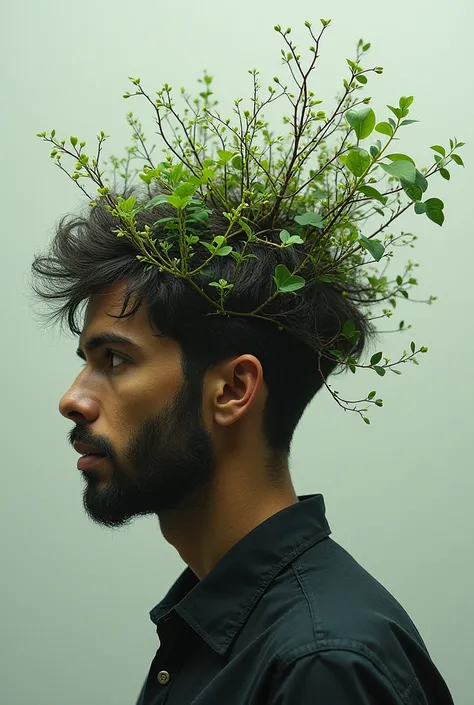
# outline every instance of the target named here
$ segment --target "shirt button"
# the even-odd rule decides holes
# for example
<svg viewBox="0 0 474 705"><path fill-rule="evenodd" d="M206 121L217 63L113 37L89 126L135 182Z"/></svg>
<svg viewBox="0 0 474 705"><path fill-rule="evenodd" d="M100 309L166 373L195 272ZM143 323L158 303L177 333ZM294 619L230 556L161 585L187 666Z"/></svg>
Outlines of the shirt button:
<svg viewBox="0 0 474 705"><path fill-rule="evenodd" d="M167 684L170 680L170 675L168 671L163 670L158 673L158 674L157 678L159 683L163 685Z"/></svg>

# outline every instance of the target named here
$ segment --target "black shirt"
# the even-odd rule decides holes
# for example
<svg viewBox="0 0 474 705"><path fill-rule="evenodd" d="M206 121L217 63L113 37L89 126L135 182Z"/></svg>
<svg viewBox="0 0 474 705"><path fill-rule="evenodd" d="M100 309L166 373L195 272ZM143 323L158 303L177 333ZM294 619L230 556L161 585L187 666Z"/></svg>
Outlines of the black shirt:
<svg viewBox="0 0 474 705"><path fill-rule="evenodd" d="M186 568L162 601L150 612L160 643L136 705L339 705L454 705L447 686L430 657L422 638L408 615L391 594L331 538L322 494L299 496L300 501L265 520L233 546L200 582L191 568Z"/></svg>

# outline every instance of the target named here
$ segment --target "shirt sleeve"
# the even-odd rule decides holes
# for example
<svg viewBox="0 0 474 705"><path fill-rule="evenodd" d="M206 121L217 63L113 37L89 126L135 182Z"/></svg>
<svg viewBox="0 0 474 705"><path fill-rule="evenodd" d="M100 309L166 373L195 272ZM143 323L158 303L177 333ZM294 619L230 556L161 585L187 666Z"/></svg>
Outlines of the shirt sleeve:
<svg viewBox="0 0 474 705"><path fill-rule="evenodd" d="M283 668L277 688L271 701L271 705L408 705L407 700L402 700L391 680L385 675L365 656L349 650L330 650L310 654L299 658Z"/></svg>

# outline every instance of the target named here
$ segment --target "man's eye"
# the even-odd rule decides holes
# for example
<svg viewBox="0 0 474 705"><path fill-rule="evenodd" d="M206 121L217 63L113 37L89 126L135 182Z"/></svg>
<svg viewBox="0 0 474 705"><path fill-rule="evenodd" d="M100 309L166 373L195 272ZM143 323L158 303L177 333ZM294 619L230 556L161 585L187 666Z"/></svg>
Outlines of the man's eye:
<svg viewBox="0 0 474 705"><path fill-rule="evenodd" d="M111 361L110 362L109 368L114 369L124 362L128 361L123 357L117 353L107 348L104 352L104 356ZM121 361L118 365L114 365L112 364L113 360L113 358L117 358Z"/></svg>

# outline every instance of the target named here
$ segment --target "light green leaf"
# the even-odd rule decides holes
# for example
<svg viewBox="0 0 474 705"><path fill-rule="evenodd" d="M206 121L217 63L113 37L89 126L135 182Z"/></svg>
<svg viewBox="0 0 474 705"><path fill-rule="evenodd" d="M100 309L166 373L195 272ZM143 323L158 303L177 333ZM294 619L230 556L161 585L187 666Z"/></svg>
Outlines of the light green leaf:
<svg viewBox="0 0 474 705"><path fill-rule="evenodd" d="M236 155L232 160L232 164L236 169L241 170L243 165L241 155Z"/></svg>
<svg viewBox="0 0 474 705"><path fill-rule="evenodd" d="M173 192L173 195L181 198L185 198L192 195L196 192L196 186L190 183L185 183L180 184Z"/></svg>
<svg viewBox="0 0 474 705"><path fill-rule="evenodd" d="M375 126L375 130L381 134L385 134L391 136L393 135L393 129L391 126L388 122L380 122Z"/></svg>
<svg viewBox="0 0 474 705"><path fill-rule="evenodd" d="M388 108L395 114L397 118L399 118L403 117L402 114L403 110L400 108L396 108L393 106L387 105Z"/></svg>
<svg viewBox="0 0 474 705"><path fill-rule="evenodd" d="M399 180L403 180L403 183L408 186L414 185L416 180L416 171L415 166L411 162L404 160L400 160L388 165L380 163L379 166L385 171Z"/></svg>
<svg viewBox="0 0 474 705"><path fill-rule="evenodd" d="M397 161L401 160L410 161L415 167L415 163L413 159L409 156L404 154L396 153L391 153L393 154L384 155L388 158L393 161Z"/></svg>
<svg viewBox="0 0 474 705"><path fill-rule="evenodd" d="M434 145L430 147L433 150L441 154L443 157L447 155L446 154L445 148L439 145Z"/></svg>
<svg viewBox="0 0 474 705"><path fill-rule="evenodd" d="M347 157L346 166L355 176L362 176L370 165L371 161L370 154L366 150L359 147L357 147L350 150Z"/></svg>
<svg viewBox="0 0 474 705"><path fill-rule="evenodd" d="M319 214L314 212L308 212L303 214L295 216L294 220L301 225L311 225L315 227L323 227L324 221L323 217Z"/></svg>
<svg viewBox="0 0 474 705"><path fill-rule="evenodd" d="M404 110L408 108L412 105L414 98L415 97L411 96L406 97L404 96L399 99L399 105L402 110Z"/></svg>
<svg viewBox="0 0 474 705"><path fill-rule="evenodd" d="M233 157L235 153L227 150L217 150L217 153L220 159L225 163L229 162Z"/></svg>
<svg viewBox="0 0 474 705"><path fill-rule="evenodd" d="M221 256L225 256L227 255L232 251L232 247L230 246L226 246L222 247L216 251L216 255Z"/></svg>
<svg viewBox="0 0 474 705"><path fill-rule="evenodd" d="M279 263L275 270L275 276L273 277L278 291L285 293L293 292L305 286L305 281L301 276L292 275L285 265Z"/></svg>
<svg viewBox="0 0 474 705"><path fill-rule="evenodd" d="M365 106L357 110L349 110L346 114L346 119L354 130L359 140L367 138L372 132L375 126L376 121L376 117L373 109L367 106Z"/></svg>

